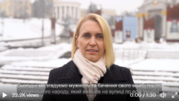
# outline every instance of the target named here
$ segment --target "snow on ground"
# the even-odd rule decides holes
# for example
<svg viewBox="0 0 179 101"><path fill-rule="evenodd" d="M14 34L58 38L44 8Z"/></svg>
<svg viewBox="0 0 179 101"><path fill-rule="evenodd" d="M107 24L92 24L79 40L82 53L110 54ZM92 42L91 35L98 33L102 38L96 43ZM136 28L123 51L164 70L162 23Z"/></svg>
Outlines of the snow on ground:
<svg viewBox="0 0 179 101"><path fill-rule="evenodd" d="M18 62L11 63L10 65L17 66L21 66L36 67L45 67L43 68L48 67L55 68L60 67L69 62L71 59L70 58L68 59L53 59L42 61L32 61Z"/></svg>
<svg viewBox="0 0 179 101"><path fill-rule="evenodd" d="M24 61L22 62L27 61L33 60L44 61L54 59L56 59L63 55L65 53L69 51L71 51L71 44L63 43L56 45L51 45L43 47L36 49L25 49L21 48L8 50L3 52L0 52L0 64L4 64L13 62L18 61Z"/></svg>
<svg viewBox="0 0 179 101"><path fill-rule="evenodd" d="M126 55L133 54L139 54L140 57L144 57L146 53L146 50L155 51L169 51L174 52L179 50L179 43L172 43L174 44L167 43L163 43L159 44L155 43L143 43L139 44L131 42L126 42L122 44L115 44L115 43L113 44L114 50L116 57L116 59L121 59L122 55L128 54ZM71 51L71 44L65 43L59 43L61 44L54 45L50 45L42 47L38 49L31 49L30 50L42 51L56 51L60 53L61 52L62 54L68 51ZM29 50L30 49L28 49L24 49L20 48L18 49L14 49L8 50L4 52L0 52L1 57L3 55L1 54L6 54L11 51L18 50Z"/></svg>
<svg viewBox="0 0 179 101"><path fill-rule="evenodd" d="M124 49L136 49L140 48L140 44L139 44L132 42L124 42L123 44L119 44L113 43L113 47L115 48Z"/></svg>
<svg viewBox="0 0 179 101"><path fill-rule="evenodd" d="M43 47L36 49L25 49L21 48L17 49L13 49L2 52L0 52L0 62L10 61L13 62L17 61L21 61L40 60L49 60L53 58L58 58L64 54L64 53L72 51L71 50L71 44L65 43L60 43L62 44L52 45L51 45ZM122 49L115 46L114 47L116 59L117 62L115 63L122 65L120 66L125 66L130 63L139 59L144 59L146 52L146 51L137 50L140 52L133 51L123 50ZM140 57L136 55L137 53L140 54Z"/></svg>
<svg viewBox="0 0 179 101"><path fill-rule="evenodd" d="M2 28L2 24L0 24L0 32L2 29L3 28L3 38L0 39L6 40L21 39L36 38L40 38L42 35L42 19L40 19L34 18L25 20L25 22L21 19L14 19L10 18L6 18L2 21L4 21L4 25ZM51 34L51 23L50 19L44 19L44 35L45 37L49 37ZM56 28L55 32L57 36L60 35L63 29L63 26L56 24Z"/></svg>
<svg viewBox="0 0 179 101"><path fill-rule="evenodd" d="M62 49L63 47L63 50L67 52L67 51L71 51L71 49L72 45L67 43L61 43L56 45L51 45L38 48L37 50L45 50L43 51L48 50L49 52L49 50L53 51L51 50L56 51L62 51L58 49Z"/></svg>
<svg viewBox="0 0 179 101"><path fill-rule="evenodd" d="M166 70L171 71L169 70L178 71L179 73L179 59L147 59L143 61L132 65L129 67L132 69L137 69L141 70L139 69L148 70L157 70L155 71L160 70Z"/></svg>
<svg viewBox="0 0 179 101"><path fill-rule="evenodd" d="M64 65L70 61L71 61L71 58L67 59L64 58L60 59L54 59L39 61L32 61L34 60L24 61L14 62L7 65L17 66L21 66L36 67L45 67L43 68L48 67L55 68L56 67L60 67ZM136 61L122 61L118 59L115 61L115 65L116 63L117 65L125 67L129 65L128 64L135 62ZM2 68L6 67L6 65L2 67Z"/></svg>
<svg viewBox="0 0 179 101"><path fill-rule="evenodd" d="M143 42L141 43L129 42L125 42L122 44L117 44L115 43L113 44L114 48L129 49L138 49L153 50L161 50L159 51L165 50L163 51L170 50L174 50L179 51L179 43L168 43L164 42L160 43L154 43L156 42L150 43Z"/></svg>
<svg viewBox="0 0 179 101"><path fill-rule="evenodd" d="M145 59L140 58L138 59L132 60L128 60L116 59L114 63L115 64L119 66L130 68L130 65L143 61Z"/></svg>
<svg viewBox="0 0 179 101"><path fill-rule="evenodd" d="M168 92L177 92L179 89L179 59L146 59L144 60L134 64L131 64L129 67L133 75L132 76L135 83L161 83L162 85L162 90Z"/></svg>
<svg viewBox="0 0 179 101"><path fill-rule="evenodd" d="M0 47L0 52L8 49L7 47L1 46Z"/></svg>
<svg viewBox="0 0 179 101"><path fill-rule="evenodd" d="M147 49L158 51L166 51L169 47L170 49L170 51L173 52L178 51L179 47L179 43L175 43L171 44L167 43L162 43L161 45L156 43L152 43L146 44L148 43L143 43L139 44L131 42L126 42L122 44L116 44L114 43L113 45L116 58L116 62L115 63L120 65L123 66L127 66L125 65L130 64L133 62L140 61L140 60L145 58L147 47L150 47ZM13 49L2 52L0 52L0 60L3 61L8 60L12 61L19 60L49 60L52 58L57 58L69 51L71 51L71 44L65 43L59 43L61 44L54 45L50 45L46 46L36 49L25 49L21 48L17 49ZM31 52L35 52L40 54L42 55L35 55L31 54L31 57L30 55ZM17 51L21 51L22 54L17 54ZM44 54L40 53L42 52L46 52ZM30 53L27 53L29 51ZM50 55L51 54L53 55ZM23 55L25 56L22 56ZM44 58L46 59L43 59Z"/></svg>

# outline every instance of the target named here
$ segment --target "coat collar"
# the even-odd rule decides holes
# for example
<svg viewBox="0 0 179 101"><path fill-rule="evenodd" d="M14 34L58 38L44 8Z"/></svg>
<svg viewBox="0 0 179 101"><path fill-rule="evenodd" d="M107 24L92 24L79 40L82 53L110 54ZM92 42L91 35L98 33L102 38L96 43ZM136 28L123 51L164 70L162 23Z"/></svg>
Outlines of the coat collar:
<svg viewBox="0 0 179 101"><path fill-rule="evenodd" d="M59 72L58 81L56 82L61 83L77 83L81 84L82 82L81 83L82 76L79 71L77 67L73 61L71 59L71 61L62 67L60 68L62 69L60 73ZM123 83L127 82L127 80L123 73L121 72L119 72L119 75L115 75L117 74L113 72L116 72L115 67L116 69L115 65L112 65L109 70L108 68L107 71L104 75L103 82L101 83Z"/></svg>

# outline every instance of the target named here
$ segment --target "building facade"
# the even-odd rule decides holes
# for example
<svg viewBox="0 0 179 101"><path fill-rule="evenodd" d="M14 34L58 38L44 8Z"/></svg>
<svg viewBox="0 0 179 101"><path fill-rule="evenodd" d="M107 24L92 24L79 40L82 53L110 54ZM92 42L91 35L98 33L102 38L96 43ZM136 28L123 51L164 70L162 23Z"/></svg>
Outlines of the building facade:
<svg viewBox="0 0 179 101"><path fill-rule="evenodd" d="M135 39L137 36L137 17L133 16L116 16L115 23L115 31L113 35L114 39L115 39L114 42L117 43L123 43L125 41L131 41L135 40Z"/></svg>
<svg viewBox="0 0 179 101"><path fill-rule="evenodd" d="M30 0L3 0L0 4L0 11L2 16L7 17L23 18L30 17L31 15L31 4Z"/></svg>
<svg viewBox="0 0 179 101"><path fill-rule="evenodd" d="M137 17L133 16L126 16L124 17L123 18L123 40L135 40L137 33Z"/></svg>
<svg viewBox="0 0 179 101"><path fill-rule="evenodd" d="M114 30L115 28L115 21L116 11L112 9L108 9L102 8L102 12L101 16L107 21L111 29Z"/></svg>
<svg viewBox="0 0 179 101"><path fill-rule="evenodd" d="M79 20L81 16L80 3L76 2L69 1L57 0L53 0L53 4L54 8L53 11L54 9L54 13L53 13L56 19L58 20L62 20L68 17L69 17L74 20Z"/></svg>
<svg viewBox="0 0 179 101"><path fill-rule="evenodd" d="M166 40L168 42L179 42L179 12L178 14L179 8L179 0L145 0L143 4L139 9L139 11L137 15L138 21L138 35L137 33L138 39L142 40L146 42L159 42L161 38L162 39Z"/></svg>

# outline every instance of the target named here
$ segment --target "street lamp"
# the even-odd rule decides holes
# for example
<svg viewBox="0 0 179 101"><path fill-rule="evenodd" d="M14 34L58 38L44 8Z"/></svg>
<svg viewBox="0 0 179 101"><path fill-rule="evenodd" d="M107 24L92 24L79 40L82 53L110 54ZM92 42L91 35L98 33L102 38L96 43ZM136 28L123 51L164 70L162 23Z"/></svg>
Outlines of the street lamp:
<svg viewBox="0 0 179 101"><path fill-rule="evenodd" d="M54 9L53 0L51 2L52 9L51 7L51 44L56 44L56 38L55 27L56 21Z"/></svg>
<svg viewBox="0 0 179 101"><path fill-rule="evenodd" d="M42 28L41 26L42 30L42 46L44 46L44 12L45 14L44 7L45 2L44 4L45 1L44 0L40 0L42 1L42 11L41 9L42 13Z"/></svg>

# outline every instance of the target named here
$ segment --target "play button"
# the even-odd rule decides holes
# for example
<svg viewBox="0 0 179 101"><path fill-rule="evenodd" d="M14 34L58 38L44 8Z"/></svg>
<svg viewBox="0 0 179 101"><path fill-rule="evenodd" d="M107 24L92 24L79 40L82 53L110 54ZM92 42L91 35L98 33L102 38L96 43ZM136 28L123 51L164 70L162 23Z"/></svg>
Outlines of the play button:
<svg viewBox="0 0 179 101"><path fill-rule="evenodd" d="M2 98L6 97L8 95L6 93L2 93Z"/></svg>

